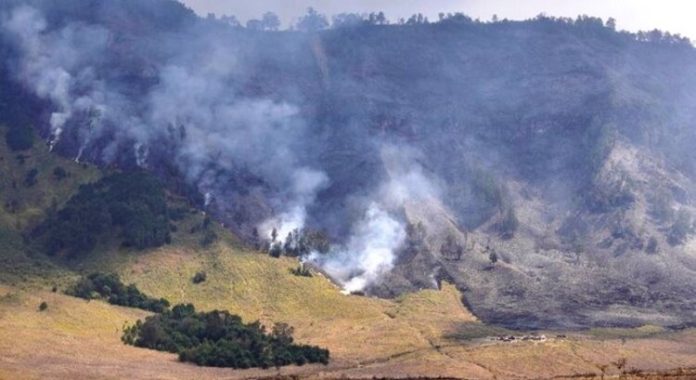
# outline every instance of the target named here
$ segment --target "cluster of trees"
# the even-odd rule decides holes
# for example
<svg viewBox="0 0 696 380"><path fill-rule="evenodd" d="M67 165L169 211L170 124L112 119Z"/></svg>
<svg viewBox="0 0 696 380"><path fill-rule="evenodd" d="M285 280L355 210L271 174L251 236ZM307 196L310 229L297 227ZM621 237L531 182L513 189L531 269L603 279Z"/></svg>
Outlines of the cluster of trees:
<svg viewBox="0 0 696 380"><path fill-rule="evenodd" d="M324 232L320 231L306 229L300 230L296 229L288 233L284 240L279 239L277 230L273 229L271 233L271 241L267 243L266 248L271 256L276 257L283 255L294 257L300 257L308 254L312 252L328 253L330 249L330 241L328 237ZM254 232L254 239L258 240L258 233Z"/></svg>
<svg viewBox="0 0 696 380"><path fill-rule="evenodd" d="M148 317L143 321L139 320L133 325L124 329L123 342L131 345L179 354L180 360L203 366L242 368L262 367L260 368L278 367L293 364L320 363L327 364L329 359L329 351L315 346L293 344L293 329L286 324L276 324L270 333L258 321L245 325L239 316L231 314L226 311L197 312L192 304L174 306L171 311L167 310L160 314Z"/></svg>
<svg viewBox="0 0 696 380"><path fill-rule="evenodd" d="M127 285L123 284L118 275L114 274L94 273L80 279L72 288L65 291L69 295L89 300L96 299L102 299L112 304L122 306L137 308L154 312L159 313L166 311L170 305L169 301L163 298L158 299L149 297L139 291L134 284Z"/></svg>
<svg viewBox="0 0 696 380"><path fill-rule="evenodd" d="M449 25L458 24L479 24L487 22L479 19L473 19L462 12L449 13L439 12L437 21L431 22L423 13L416 13L407 18L400 18L392 23L383 12L359 13L342 13L332 16L330 22L328 17L309 6L306 14L300 17L289 29L307 32L314 32L326 29L330 27L335 29L349 27L388 25L392 24L409 26L435 24ZM601 18L584 15L580 15L575 18L546 16L543 12L530 21L565 24L589 30L616 30L616 22L615 18L609 18L605 21ZM239 28L245 27L250 30L261 31L279 31L281 24L279 17L274 12L266 12L258 19L250 19L243 25L234 15L225 15L218 18L213 14L208 14L208 20L220 22ZM673 34L655 29L651 31L642 31L635 34L626 33L639 41L675 44L691 44L689 39L678 34ZM510 21L506 19L500 20L497 15L493 15L490 22L495 23L505 23Z"/></svg>
<svg viewBox="0 0 696 380"><path fill-rule="evenodd" d="M5 138L6 142L9 148L14 151L21 151L29 149L33 146L34 142L34 137L33 130L27 126L23 127L17 126L13 126L6 131Z"/></svg>
<svg viewBox="0 0 696 380"><path fill-rule="evenodd" d="M115 229L121 233L122 245L139 249L160 246L170 242L170 231L166 201L164 190L159 181L146 172L134 172L114 174L95 183L81 186L77 194L70 199L63 209L48 218L32 232L35 237L41 239L48 254L53 255L63 251L67 257L76 257L90 253L94 248L100 236L105 233L113 233Z"/></svg>

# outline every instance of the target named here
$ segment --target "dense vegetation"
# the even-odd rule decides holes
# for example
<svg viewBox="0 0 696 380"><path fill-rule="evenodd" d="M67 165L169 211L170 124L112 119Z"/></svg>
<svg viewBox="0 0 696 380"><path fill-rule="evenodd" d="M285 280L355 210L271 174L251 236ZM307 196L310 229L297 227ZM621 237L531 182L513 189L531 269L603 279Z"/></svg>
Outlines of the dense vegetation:
<svg viewBox="0 0 696 380"><path fill-rule="evenodd" d="M165 312L169 308L170 304L167 300L162 298L158 299L149 297L138 290L134 284L126 285L122 283L118 275L114 274L94 273L82 278L70 289L66 293L73 296L89 300L94 299L102 299L112 304L122 306L137 308L154 312L159 313Z"/></svg>
<svg viewBox="0 0 696 380"><path fill-rule="evenodd" d="M69 257L76 257L90 253L95 247L99 238L106 233L119 232L123 245L140 249L160 246L170 241L170 230L165 195L162 185L150 175L140 171L114 174L95 183L81 186L79 192L69 200L63 209L51 216L34 231L34 236L41 238L48 254L63 252Z"/></svg>
<svg viewBox="0 0 696 380"><path fill-rule="evenodd" d="M5 135L6 142L10 149L14 151L20 151L29 149L33 146L34 142L34 133L31 127L14 126L14 127L8 129Z"/></svg>
<svg viewBox="0 0 696 380"><path fill-rule="evenodd" d="M197 312L192 304L174 306L171 310L146 318L144 322L140 321L124 330L123 341L127 344L180 354L180 360L208 366L240 368L282 366L293 364L320 363L327 364L329 359L328 350L313 346L293 344L292 328L284 324L276 324L269 335L259 322L244 324L240 317L225 311Z"/></svg>

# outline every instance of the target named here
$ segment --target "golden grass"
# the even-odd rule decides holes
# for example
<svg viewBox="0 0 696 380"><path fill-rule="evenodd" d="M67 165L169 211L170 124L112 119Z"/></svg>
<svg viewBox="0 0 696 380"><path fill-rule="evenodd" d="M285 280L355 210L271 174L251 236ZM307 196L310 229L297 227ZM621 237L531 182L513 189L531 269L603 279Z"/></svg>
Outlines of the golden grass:
<svg viewBox="0 0 696 380"><path fill-rule="evenodd" d="M452 285L446 285L442 291L427 290L392 301L368 297L343 295L335 285L321 275L316 275L310 278L292 275L289 270L297 266L297 260L289 258L272 258L267 255L235 248L224 242L206 250L197 250L190 247L165 247L143 255L121 255L99 263L101 267L110 266L119 273L125 282L134 283L147 294L168 299L173 303L193 302L200 310L224 309L240 315L246 321L260 320L269 327L274 322L286 322L294 326L298 340L328 347L343 359L358 362L382 357L387 358L402 352L429 347L432 342L442 339L459 324L475 322L475 318L461 305L459 292ZM207 281L193 285L192 278L197 271L207 272Z"/></svg>
<svg viewBox="0 0 696 380"><path fill-rule="evenodd" d="M591 333L572 334L566 339L552 338L545 342L500 343L488 340L464 340L450 339L459 329L469 327L484 335L498 332L478 322L461 304L459 291L446 283L441 290L425 290L392 300L343 295L331 282L320 276L310 278L293 276L290 272L297 262L288 258L276 259L230 246L224 241L208 250L196 250L191 247L166 247L144 254L114 253L100 265L113 268L128 282L134 282L146 293L167 298L174 302L191 302L201 309L228 309L249 321L259 318L266 323L285 321L295 326L297 340L327 347L333 352L330 366L287 367L280 374L322 378L358 378L420 376L445 376L475 378L536 378L594 373L612 375L622 373L612 363L626 357L626 369L665 370L696 365L696 332L689 330L679 333L657 333L641 339L597 338ZM235 371L226 369L201 368L177 362L174 355L126 346L119 341L123 325L144 317L146 312L109 305L98 301L89 302L44 290L24 289L0 284L0 378L60 378L83 379L110 378L155 378L168 379L191 378L241 378L277 375L276 370ZM190 279L199 270L207 271L208 281L195 286ZM37 306L43 301L48 302L48 310L40 313Z"/></svg>

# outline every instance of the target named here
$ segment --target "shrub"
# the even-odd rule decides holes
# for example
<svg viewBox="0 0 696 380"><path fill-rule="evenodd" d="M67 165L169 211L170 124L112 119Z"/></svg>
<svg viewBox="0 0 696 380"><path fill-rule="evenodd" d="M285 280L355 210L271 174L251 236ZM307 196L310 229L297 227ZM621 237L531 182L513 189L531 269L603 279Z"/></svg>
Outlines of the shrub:
<svg viewBox="0 0 696 380"><path fill-rule="evenodd" d="M7 145L11 150L16 151L20 151L29 149L33 146L34 142L34 138L33 131L30 127L13 127L7 131L5 136Z"/></svg>
<svg viewBox="0 0 696 380"><path fill-rule="evenodd" d="M30 187L34 186L37 182L37 179L38 171L36 168L32 168L26 175L24 181L24 183L26 187Z"/></svg>
<svg viewBox="0 0 696 380"><path fill-rule="evenodd" d="M207 280L207 276L206 272L202 271L196 273L193 278L192 281L194 284L199 284L206 281Z"/></svg>
<svg viewBox="0 0 696 380"><path fill-rule="evenodd" d="M200 245L205 248L210 246L215 243L218 239L218 235L213 231L211 230L206 230L203 236L200 241Z"/></svg>
<svg viewBox="0 0 696 380"><path fill-rule="evenodd" d="M43 311L47 310L48 306L47 302L43 301L39 306L39 311Z"/></svg>
<svg viewBox="0 0 696 380"><path fill-rule="evenodd" d="M258 322L244 324L239 316L231 314L226 311L197 312L192 304L174 306L171 311L148 317L143 321L138 321L133 325L124 329L122 340L126 344L163 351L178 353L181 361L191 362L203 366L242 368L280 366L292 364L319 363L327 364L329 359L329 351L315 346L293 344L292 328L285 324L276 324L271 333L267 334L264 327Z"/></svg>
<svg viewBox="0 0 696 380"><path fill-rule="evenodd" d="M170 305L168 301L162 298L158 299L149 297L139 291L135 285L126 285L122 283L118 275L114 274L94 273L80 279L66 294L89 300L94 299L102 299L112 304L122 306L138 308L158 313L166 311Z"/></svg>
<svg viewBox="0 0 696 380"><path fill-rule="evenodd" d="M489 259L492 264L493 264L497 263L498 259L498 257L497 253L493 252L492 251L489 255Z"/></svg>
<svg viewBox="0 0 696 380"><path fill-rule="evenodd" d="M290 269L290 273L296 276L305 277L312 277L312 274L309 268L305 267L301 262L296 268L292 268Z"/></svg>
<svg viewBox="0 0 696 380"><path fill-rule="evenodd" d="M56 166L53 171L53 175L55 179L60 181L68 176L68 174L66 170L59 166Z"/></svg>

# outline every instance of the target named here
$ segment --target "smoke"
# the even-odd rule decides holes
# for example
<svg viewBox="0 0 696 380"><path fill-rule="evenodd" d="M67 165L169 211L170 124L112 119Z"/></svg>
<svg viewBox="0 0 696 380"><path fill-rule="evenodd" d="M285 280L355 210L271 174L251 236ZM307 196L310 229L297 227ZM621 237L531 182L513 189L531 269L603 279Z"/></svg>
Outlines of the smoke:
<svg viewBox="0 0 696 380"><path fill-rule="evenodd" d="M106 83L102 76L112 75L104 70L109 67L107 50L115 37L99 25L71 23L57 30L50 30L42 14L34 8L23 6L13 10L2 22L2 30L19 53L14 62L16 77L39 97L50 101L56 109L51 115L49 144L52 150L67 130L73 133L79 145L75 159L79 161L87 153L98 154L97 160L109 163L121 159L122 152L131 150L136 166L147 167L152 149L167 147L169 158L187 180L196 186L205 197L206 205L229 192L229 179L241 170L250 171L278 192L272 200L278 215L272 222L280 222L285 230L303 227L306 215L305 207L314 200L315 194L329 181L325 174L303 164L297 154L302 139L306 134L304 121L298 115L298 108L286 102L243 95L236 79L245 74L238 63L235 42L216 37L206 30L187 30L184 46L156 53L168 57L162 65L157 62L155 84L146 89L145 95L130 96L121 83ZM176 38L163 38L163 45L173 44Z"/></svg>
<svg viewBox="0 0 696 380"><path fill-rule="evenodd" d="M51 137L49 141L51 148L60 140L66 124L76 113L93 112L98 115L106 112L106 107L102 102L105 96L100 90L101 82L97 80L93 69L89 63L90 57L80 53L88 50L95 56L101 55L106 44L107 32L100 27L87 27L77 24L71 24L57 33L45 34L47 23L38 11L32 8L24 6L15 9L9 18L3 21L2 26L5 31L13 36L22 57L19 70L17 74L21 80L33 89L39 97L52 101L57 109L50 116Z"/></svg>
<svg viewBox="0 0 696 380"><path fill-rule="evenodd" d="M307 260L322 267L328 274L342 285L345 292L363 291L369 286L378 283L384 274L392 270L399 252L404 246L407 236L406 220L403 214L405 209L411 203L426 202L433 199L438 199L440 192L435 180L429 177L418 162L422 157L418 151L403 144L399 146L383 142L380 149L382 162L387 172L387 177L372 196L366 197L366 208L362 217L354 224L349 238L346 244L333 246L328 254L313 252Z"/></svg>
<svg viewBox="0 0 696 380"><path fill-rule="evenodd" d="M376 281L385 273L392 270L396 251L405 241L406 233L403 223L387 212L378 203L371 203L366 211L364 216L355 227L349 240L345 246L332 247L331 251L326 255L314 252L307 259L321 266L332 278L341 283L346 292L360 291Z"/></svg>
<svg viewBox="0 0 696 380"><path fill-rule="evenodd" d="M89 159L109 163L123 160L124 151L132 153L132 163L149 169L153 157L161 156L203 195L204 207L232 208L241 202L237 196L256 186L264 195L273 212L255 224L261 237L270 238L275 229L280 244L292 231L302 231L307 225L309 207L314 205L318 194L332 184L318 157L308 148L318 140L309 129L299 105L249 91L243 83L250 72L240 60L242 42L220 37L200 25L179 32L178 36L156 35L152 40L162 44L161 50L146 42L141 44L154 51L147 58L154 62L137 62L152 85L139 87L135 95L125 79L119 78L121 68L108 61L117 39L111 31L97 25L74 22L52 29L39 11L23 5L2 19L2 32L15 46L17 53L12 62L17 79L41 98L50 101L55 109L49 120L51 149L69 136L77 143L75 160ZM404 209L407 203L440 196L438 191L419 163L422 158L414 149L377 141L380 163L386 175L375 188L366 190L351 206L351 213L358 216L344 221L350 233L331 248L327 255L311 254L308 259L320 265L348 291L364 290L391 269L407 237ZM252 173L260 182L238 183L245 173Z"/></svg>

